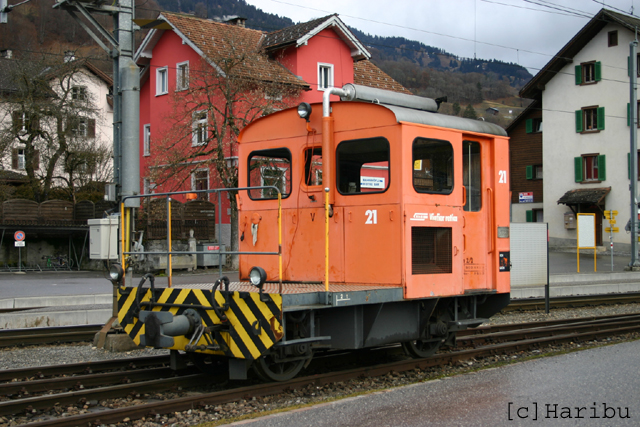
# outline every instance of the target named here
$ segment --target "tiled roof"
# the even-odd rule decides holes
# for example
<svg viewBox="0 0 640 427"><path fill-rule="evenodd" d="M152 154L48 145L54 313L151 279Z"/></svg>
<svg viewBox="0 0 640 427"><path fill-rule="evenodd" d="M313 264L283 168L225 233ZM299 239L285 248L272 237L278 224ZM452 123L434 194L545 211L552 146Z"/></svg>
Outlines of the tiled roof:
<svg viewBox="0 0 640 427"><path fill-rule="evenodd" d="M170 24L196 47L200 54L210 61L214 66L218 66L223 70L223 60L230 57L229 52L237 54L246 54L248 59L234 69L235 76L303 87L308 87L307 83L298 78L276 61L268 59L265 55L260 54L263 33L259 31L180 14L164 12L161 14Z"/></svg>
<svg viewBox="0 0 640 427"><path fill-rule="evenodd" d="M411 95L412 93L375 65L370 60L363 60L358 62L354 62L354 84L366 86L374 88L378 88Z"/></svg>
<svg viewBox="0 0 640 427"><path fill-rule="evenodd" d="M0 182L8 182L21 183L28 182L28 178L26 174L22 174L17 172L6 170L0 170Z"/></svg>
<svg viewBox="0 0 640 427"><path fill-rule="evenodd" d="M292 44L313 30L332 17L338 14L333 14L307 22L302 23L279 30L268 33L262 42L262 46L268 50L276 48L280 48L290 44Z"/></svg>

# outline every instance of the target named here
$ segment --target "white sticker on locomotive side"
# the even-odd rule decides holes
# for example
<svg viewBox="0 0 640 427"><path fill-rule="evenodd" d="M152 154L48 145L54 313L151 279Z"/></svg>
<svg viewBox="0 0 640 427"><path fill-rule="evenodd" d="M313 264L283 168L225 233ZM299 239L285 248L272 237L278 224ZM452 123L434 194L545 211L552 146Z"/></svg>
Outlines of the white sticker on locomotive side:
<svg viewBox="0 0 640 427"><path fill-rule="evenodd" d="M453 214L446 216L442 215L438 213L414 213L413 217L409 220L416 221L424 221L449 222L458 222L458 217Z"/></svg>

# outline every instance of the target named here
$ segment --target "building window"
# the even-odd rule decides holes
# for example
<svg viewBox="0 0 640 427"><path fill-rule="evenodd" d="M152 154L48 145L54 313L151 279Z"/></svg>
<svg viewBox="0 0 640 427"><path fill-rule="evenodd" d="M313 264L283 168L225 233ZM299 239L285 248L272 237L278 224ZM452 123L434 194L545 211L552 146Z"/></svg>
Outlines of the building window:
<svg viewBox="0 0 640 427"><path fill-rule="evenodd" d="M539 180L543 178L543 169L542 165L530 165L526 166L526 179L529 180Z"/></svg>
<svg viewBox="0 0 640 427"><path fill-rule="evenodd" d="M189 63L187 60L186 62L178 63L176 66L176 91L186 90L189 86Z"/></svg>
<svg viewBox="0 0 640 427"><path fill-rule="evenodd" d="M575 182L582 182L586 183L591 182L600 182L606 180L606 156L597 154L586 154L579 157L574 157L574 164Z"/></svg>
<svg viewBox="0 0 640 427"><path fill-rule="evenodd" d="M526 222L544 222L544 218L543 211L542 209L534 209L530 210L526 210Z"/></svg>
<svg viewBox="0 0 640 427"><path fill-rule="evenodd" d="M88 118L84 117L78 117L74 119L69 123L71 134L77 138L95 138L95 119Z"/></svg>
<svg viewBox="0 0 640 427"><path fill-rule="evenodd" d="M526 132L527 134L532 133L537 133L542 132L542 118L532 118L526 120Z"/></svg>
<svg viewBox="0 0 640 427"><path fill-rule="evenodd" d="M618 45L618 34L617 30L613 30L615 31L609 31L608 34L608 47L613 47Z"/></svg>
<svg viewBox="0 0 640 427"><path fill-rule="evenodd" d="M17 165L18 165L17 169L20 170L24 170L26 166L24 165L26 165L25 158L26 160L25 153L25 149L18 149L17 151L18 161Z"/></svg>
<svg viewBox="0 0 640 427"><path fill-rule="evenodd" d="M143 155L145 156L149 156L150 154L150 137L151 139L150 132L150 124L145 124L143 127Z"/></svg>
<svg viewBox="0 0 640 427"><path fill-rule="evenodd" d="M631 177L631 164L630 155L631 154L627 153L627 157L628 175L629 180ZM640 181L640 151L637 152L638 166L637 175L638 181Z"/></svg>
<svg viewBox="0 0 640 427"><path fill-rule="evenodd" d="M605 128L605 114L604 107L592 106L588 107L585 107L575 112L576 124L576 132L581 133L594 132L606 129Z"/></svg>
<svg viewBox="0 0 640 427"><path fill-rule="evenodd" d="M166 67L156 68L156 95L162 95L168 93L168 68Z"/></svg>
<svg viewBox="0 0 640 427"><path fill-rule="evenodd" d="M318 63L318 90L323 91L334 86L334 79L333 66L332 64Z"/></svg>
<svg viewBox="0 0 640 427"><path fill-rule="evenodd" d="M191 178L191 190L195 191L202 190L209 190L209 169L198 169L192 173ZM200 200L209 201L209 193L204 192L200 193L197 193L197 199Z"/></svg>
<svg viewBox="0 0 640 427"><path fill-rule="evenodd" d="M208 135L207 131L208 117L208 113L205 111L199 111L194 113L193 117L192 132L192 146L199 146L207 144Z"/></svg>
<svg viewBox="0 0 640 427"><path fill-rule="evenodd" d="M156 184L149 179L151 178L144 178L143 181L143 194L154 194L155 192Z"/></svg>
<svg viewBox="0 0 640 427"><path fill-rule="evenodd" d="M86 101L87 99L87 88L82 86L73 86L71 90L71 96L72 100L77 101Z"/></svg>
<svg viewBox="0 0 640 427"><path fill-rule="evenodd" d="M581 85L594 84L601 80L601 62L597 61L592 61L575 66L575 85Z"/></svg>

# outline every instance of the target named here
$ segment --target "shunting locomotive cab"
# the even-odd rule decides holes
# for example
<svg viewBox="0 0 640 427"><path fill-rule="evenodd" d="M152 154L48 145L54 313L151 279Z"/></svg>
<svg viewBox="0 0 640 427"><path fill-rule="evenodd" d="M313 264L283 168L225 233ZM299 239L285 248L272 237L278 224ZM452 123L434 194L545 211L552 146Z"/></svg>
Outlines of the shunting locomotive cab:
<svg viewBox="0 0 640 427"><path fill-rule="evenodd" d="M453 344L456 331L477 326L509 303L509 225L508 140L503 129L490 123L437 114L437 105L433 100L353 85L327 91L324 102L281 111L257 120L242 131L239 140L239 198L240 283L219 280L212 290L189 287L157 290L121 289L119 297L120 321L135 341L190 353L197 359L218 356L228 362L230 378L245 378L249 365L265 380L285 380L294 376L310 361L316 348L358 349L398 342L414 357L428 357L444 343ZM341 102L330 102L331 94L341 96Z"/></svg>

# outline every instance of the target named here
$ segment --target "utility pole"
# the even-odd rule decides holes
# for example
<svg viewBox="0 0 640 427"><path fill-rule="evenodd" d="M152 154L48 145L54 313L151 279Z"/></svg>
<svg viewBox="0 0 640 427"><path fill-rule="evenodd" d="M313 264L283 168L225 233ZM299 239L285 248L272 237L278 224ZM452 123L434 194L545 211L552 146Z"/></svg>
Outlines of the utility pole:
<svg viewBox="0 0 640 427"><path fill-rule="evenodd" d="M113 59L113 97L114 111L113 138L115 195L119 201L124 197L140 194L139 149L139 129L140 83L139 70L133 58L135 52L134 41L134 0L116 0L112 2L106 2L99 0L57 0L53 7L68 12L79 24ZM113 19L114 29L112 34L96 21L92 14L110 15ZM125 208L139 208L139 198L125 200ZM87 22L82 20L81 15Z"/></svg>
<svg viewBox="0 0 640 427"><path fill-rule="evenodd" d="M638 260L638 221L637 190L638 168L637 141L638 114L637 109L637 52L638 40L630 41L630 55L629 59L630 79L630 209L631 213L630 218L631 244L631 260L629 264L629 270L640 270L640 263Z"/></svg>

